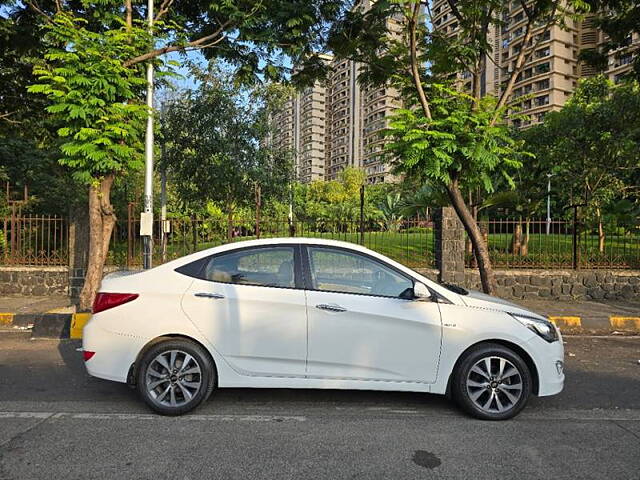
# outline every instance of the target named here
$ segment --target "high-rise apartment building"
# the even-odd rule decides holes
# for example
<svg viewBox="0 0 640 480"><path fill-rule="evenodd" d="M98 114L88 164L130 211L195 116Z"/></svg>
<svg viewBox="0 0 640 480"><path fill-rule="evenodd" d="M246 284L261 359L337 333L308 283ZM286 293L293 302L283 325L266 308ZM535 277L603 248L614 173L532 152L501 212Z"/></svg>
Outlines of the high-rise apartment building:
<svg viewBox="0 0 640 480"><path fill-rule="evenodd" d="M388 163L384 159L384 138L381 131L387 126L389 117L400 105L399 94L391 87L362 87L358 81L359 67L357 63L347 60L336 61L327 56L326 60L331 62L331 73L326 80L295 94L272 118L272 144L294 151L296 177L299 181L306 183L316 180L336 180L341 171L348 167L362 168L366 175L367 184L393 181Z"/></svg>
<svg viewBox="0 0 640 480"><path fill-rule="evenodd" d="M305 183L317 180L324 180L326 175L325 167L329 157L328 113L327 96L327 87L325 83L320 81L298 93L295 98L294 123L294 146L296 171L298 180ZM331 57L325 56L325 61L331 61Z"/></svg>
<svg viewBox="0 0 640 480"><path fill-rule="evenodd" d="M519 113L511 122L522 128L542 121L547 112L560 109L576 88L579 79L598 73L593 67L579 60L580 51L600 47L606 38L595 26L592 16L580 21L567 17L563 26L538 24L534 25L531 38L525 45L523 41L525 33L527 18L520 1L511 1L501 29L493 28L487 33L492 50L481 79L481 94L499 95L513 72L518 54L524 47L526 61L523 70L518 76L508 103L511 113ZM452 13L447 0L435 0L432 7L434 28L453 36L458 31L458 21ZM610 53L606 73L612 81L619 81L622 75L630 70L633 57L633 51L619 51ZM471 89L471 73L465 72L460 75L461 85L467 89ZM639 40L635 34L629 41L635 45Z"/></svg>
<svg viewBox="0 0 640 480"><path fill-rule="evenodd" d="M333 61L329 82L327 102L330 112L328 120L329 150L328 160L326 166L326 180L334 180L345 167L360 167L361 158L360 154L361 130L361 89L357 80L358 72L358 65L354 62L346 60Z"/></svg>
<svg viewBox="0 0 640 480"><path fill-rule="evenodd" d="M389 87L363 87L358 80L360 66L355 62L343 59L336 60L325 54L324 59L331 64L331 72L324 83L317 82L314 87L298 93L273 120L291 129L287 132L277 129L278 145L290 145L294 151L297 176L300 181L307 182L319 179L336 180L341 171L348 167L363 168L368 183L392 182L393 178L389 172L390 168L384 157L384 139L381 131L387 127L389 116L401 105L397 91ZM398 19L390 19L389 28L392 33L399 30ZM356 8L370 8L372 0L361 0ZM282 115L292 117L288 123L283 121ZM292 143L285 143L291 137Z"/></svg>
<svg viewBox="0 0 640 480"><path fill-rule="evenodd" d="M270 116L271 132L269 138L265 139L267 143L281 149L294 153L294 172L297 179L302 182L307 183L316 180L325 180L325 167L328 161L329 150L328 113L327 97L328 91L325 82L318 81L312 86L304 89L285 101L281 107ZM331 62L332 57L324 56L325 61Z"/></svg>

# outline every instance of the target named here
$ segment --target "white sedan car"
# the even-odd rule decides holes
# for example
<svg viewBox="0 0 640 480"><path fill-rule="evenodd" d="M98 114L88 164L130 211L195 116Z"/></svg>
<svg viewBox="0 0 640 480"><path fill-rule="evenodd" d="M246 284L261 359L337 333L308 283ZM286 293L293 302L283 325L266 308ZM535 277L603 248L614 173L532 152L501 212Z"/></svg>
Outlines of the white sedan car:
<svg viewBox="0 0 640 480"><path fill-rule="evenodd" d="M544 317L502 300L456 287L439 285L412 270L377 253L352 243L306 238L282 238L229 244L202 251L140 273L108 275L96 297L92 318L83 330L83 353L88 372L95 377L136 385L142 399L158 413L177 416L193 409L208 398L215 387L262 388L354 389L422 392L451 395L465 411L478 418L496 420L511 418L523 409L530 395L545 396L559 393L563 387L563 346L559 331Z"/></svg>

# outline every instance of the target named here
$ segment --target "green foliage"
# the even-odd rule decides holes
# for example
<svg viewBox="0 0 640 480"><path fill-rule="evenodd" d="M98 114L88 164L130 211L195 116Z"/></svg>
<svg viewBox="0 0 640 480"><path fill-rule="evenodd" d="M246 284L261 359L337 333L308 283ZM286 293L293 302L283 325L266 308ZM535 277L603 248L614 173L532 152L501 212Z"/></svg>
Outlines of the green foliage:
<svg viewBox="0 0 640 480"><path fill-rule="evenodd" d="M192 209L201 210L211 201L224 206L225 211L236 211L240 208L255 205L255 185L261 186L263 200L282 198L288 193L288 185L291 174L289 153L260 144L265 130L262 105L254 100L247 103L247 92L235 84L230 77L213 66L196 92L187 92L164 107L161 119L161 128L163 141L162 154L159 166L167 171L180 199Z"/></svg>
<svg viewBox="0 0 640 480"><path fill-rule="evenodd" d="M141 42L149 38L140 27L128 32L125 26L105 32L95 32L88 28L88 21L65 13L59 13L47 27L47 36L50 46L44 62L33 69L39 82L29 87L30 92L45 95L50 103L46 110L63 125L56 133L65 140L60 147L63 154L60 163L72 169L74 177L83 182L89 183L102 176L115 173L124 173L141 167L143 122L147 114L146 106L140 102L140 94L146 83L139 69L124 68L121 61L142 48Z"/></svg>
<svg viewBox="0 0 640 480"><path fill-rule="evenodd" d="M384 199L384 201L378 205L380 212L380 222L383 229L388 231L397 232L400 228L404 217L402 213L403 205L401 198L401 194L399 192L394 194L389 193Z"/></svg>
<svg viewBox="0 0 640 480"><path fill-rule="evenodd" d="M586 215L593 217L602 215L600 211L616 200L627 198L637 201L640 190L638 179L640 172L640 87L636 81L615 86L603 76L582 80L573 96L560 111L551 113L546 117L544 123L522 132L528 148L536 152L537 162L553 174L554 197L560 205L587 204Z"/></svg>
<svg viewBox="0 0 640 480"><path fill-rule="evenodd" d="M495 175L499 174L512 183L509 171L521 167L523 159L530 155L522 150L522 142L513 139L511 132L504 122L492 123L495 106L495 98L485 97L476 105L469 101L469 96L439 84L432 84L430 92L433 119L428 119L418 108L398 110L389 125L387 132L392 141L387 147L396 159L394 164L396 173L403 173L414 179L436 182L447 185L455 178L468 188L482 187L487 192L493 192Z"/></svg>
<svg viewBox="0 0 640 480"><path fill-rule="evenodd" d="M308 184L297 184L294 188L294 214L296 219L306 221L354 222L360 218L360 189L365 179L364 172L360 169L348 167L341 172L338 180L326 181L315 181ZM364 214L367 220L378 219L379 211L376 207L379 197L377 193L389 187L380 185L366 186Z"/></svg>

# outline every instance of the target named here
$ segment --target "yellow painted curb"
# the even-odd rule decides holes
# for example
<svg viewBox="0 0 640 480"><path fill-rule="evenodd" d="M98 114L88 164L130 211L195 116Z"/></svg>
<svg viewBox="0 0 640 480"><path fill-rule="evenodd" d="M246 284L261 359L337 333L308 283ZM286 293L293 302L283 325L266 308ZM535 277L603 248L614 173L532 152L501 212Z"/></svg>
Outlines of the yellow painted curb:
<svg viewBox="0 0 640 480"><path fill-rule="evenodd" d="M84 327L91 317L91 313L76 313L72 315L71 321L70 336L71 339L82 339L82 332Z"/></svg>
<svg viewBox="0 0 640 480"><path fill-rule="evenodd" d="M640 330L640 317L623 317L611 316L610 321L611 327L615 329L626 330Z"/></svg>
<svg viewBox="0 0 640 480"><path fill-rule="evenodd" d="M557 327L562 328L582 328L581 322L581 318L576 316L550 316L549 320L554 323Z"/></svg>
<svg viewBox="0 0 640 480"><path fill-rule="evenodd" d="M0 325L11 325L13 321L14 315L14 313L0 313Z"/></svg>

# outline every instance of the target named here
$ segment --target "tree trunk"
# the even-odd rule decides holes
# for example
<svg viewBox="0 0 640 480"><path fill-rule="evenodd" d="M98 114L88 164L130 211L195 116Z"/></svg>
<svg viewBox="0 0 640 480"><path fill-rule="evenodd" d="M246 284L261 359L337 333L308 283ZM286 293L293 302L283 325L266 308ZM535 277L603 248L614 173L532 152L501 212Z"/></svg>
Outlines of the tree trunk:
<svg viewBox="0 0 640 480"><path fill-rule="evenodd" d="M471 250L471 268L478 268L478 262L475 251L472 246L469 236L466 236L466 242L468 243ZM478 210L477 203L475 206L473 203L473 198L471 190L469 193L469 205L473 205L471 209L471 213L474 221L477 225L478 215Z"/></svg>
<svg viewBox="0 0 640 480"><path fill-rule="evenodd" d="M197 217L195 213L191 215L191 222L192 244L192 252L196 252L197 250L197 246L198 234L197 230L198 228L197 221Z"/></svg>
<svg viewBox="0 0 640 480"><path fill-rule="evenodd" d="M520 244L520 255L523 256L527 256L528 254L528 250L530 235L530 219L526 217L525 222L525 232L521 239Z"/></svg>
<svg viewBox="0 0 640 480"><path fill-rule="evenodd" d="M478 224L474 220L470 211L463 198L457 179L453 178L451 182L446 188L452 205L463 225L472 243L478 263L478 267L480 275L483 291L488 294L495 294L496 290L496 281L489 257L487 245Z"/></svg>
<svg viewBox="0 0 640 480"><path fill-rule="evenodd" d="M110 200L110 194L114 179L114 175L107 175L96 184L91 186L89 192L89 256L84 285L79 297L79 311L89 311L102 280L104 265L108 253L110 240L116 219Z"/></svg>
<svg viewBox="0 0 640 480"><path fill-rule="evenodd" d="M261 186L258 184L256 184L255 189L255 235L257 239L260 239L260 225L261 217L260 219L261 213Z"/></svg>
<svg viewBox="0 0 640 480"><path fill-rule="evenodd" d="M520 255L521 251L520 246L521 248L522 230L522 225L520 219L517 222L514 227L514 231L512 236L511 249L511 253L514 255Z"/></svg>
<svg viewBox="0 0 640 480"><path fill-rule="evenodd" d="M233 208L231 204L229 203L227 207L228 211L227 226L227 239L229 243L232 241L233 237Z"/></svg>
<svg viewBox="0 0 640 480"><path fill-rule="evenodd" d="M599 207L596 210L598 225L598 247L600 255L605 253L605 233L603 227L602 217Z"/></svg>

